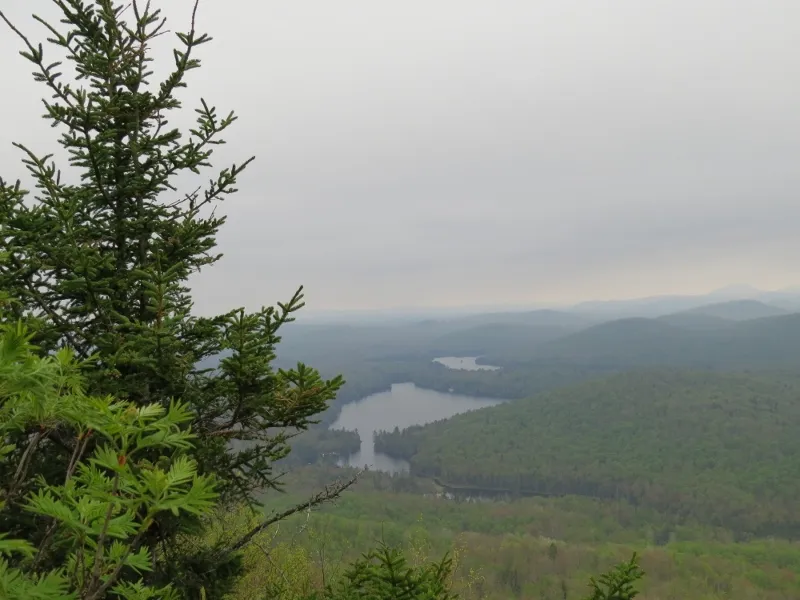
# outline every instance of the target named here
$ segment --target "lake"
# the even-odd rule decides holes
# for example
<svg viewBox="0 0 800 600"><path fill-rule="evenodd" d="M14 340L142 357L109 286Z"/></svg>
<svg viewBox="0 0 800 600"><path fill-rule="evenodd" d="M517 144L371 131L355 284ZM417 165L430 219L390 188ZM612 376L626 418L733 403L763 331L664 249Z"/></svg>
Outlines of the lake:
<svg viewBox="0 0 800 600"><path fill-rule="evenodd" d="M401 429L414 425L421 425L469 411L499 404L503 400L483 398L439 392L416 387L413 383L393 384L391 390L371 395L358 401L344 405L340 415L330 428L337 429L358 430L361 440L361 450L347 459L346 464L355 467L362 467L367 464L371 469L392 473L409 471L409 464L406 460L395 459L374 450L373 435L375 431L386 430L390 431L397 427Z"/></svg>
<svg viewBox="0 0 800 600"><path fill-rule="evenodd" d="M441 364L448 368L456 370L466 370L470 371L483 370L498 370L501 368L496 366L479 364L476 362L479 357L442 357L440 358L436 358L432 361Z"/></svg>

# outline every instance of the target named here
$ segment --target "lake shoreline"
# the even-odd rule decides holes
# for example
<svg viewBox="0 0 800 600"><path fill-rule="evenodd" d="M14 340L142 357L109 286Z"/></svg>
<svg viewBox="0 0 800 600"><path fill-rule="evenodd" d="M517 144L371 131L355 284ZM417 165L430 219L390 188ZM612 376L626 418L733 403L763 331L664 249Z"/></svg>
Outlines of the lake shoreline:
<svg viewBox="0 0 800 600"><path fill-rule="evenodd" d="M339 429L357 431L361 440L360 452L340 460L340 466L362 467L368 465L370 469L393 473L410 472L409 462L375 451L373 437L375 432L406 428L442 420L467 412L504 403L509 399L483 398L417 387L412 381L391 385L389 390L370 395L357 401L343 405L339 416L328 428L332 430Z"/></svg>

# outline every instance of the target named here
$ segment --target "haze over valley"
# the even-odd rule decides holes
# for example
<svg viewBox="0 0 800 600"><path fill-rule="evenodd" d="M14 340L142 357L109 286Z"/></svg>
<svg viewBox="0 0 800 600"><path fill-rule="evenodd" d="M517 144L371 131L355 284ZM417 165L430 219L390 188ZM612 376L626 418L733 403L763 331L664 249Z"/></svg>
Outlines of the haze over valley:
<svg viewBox="0 0 800 600"><path fill-rule="evenodd" d="M0 600L799 600L800 596L800 85L800 1L662 0L491 2L472 0L373 2L202 0L0 0L4 119L0 131Z"/></svg>
<svg viewBox="0 0 800 600"><path fill-rule="evenodd" d="M302 355L327 374L342 373L347 382L319 425L297 438L305 462L336 469L368 466L373 477L392 476L370 494L385 495L393 488L396 500L439 515L441 502L520 519L535 506L550 512L557 506L595 520L598 511L609 510L618 532L608 538L640 545L672 562L688 543L696 544L692 561L723 561L715 544L729 543L724 552L747 553L756 546L797 550L800 542L800 451L796 434L800 426L800 294L791 291L763 292L744 286L734 286L703 296L671 296L624 301L588 302L551 309L421 314L340 315L289 324L280 345L279 363L288 365ZM564 531L542 523L530 526L535 535L564 536ZM728 567L718 562L718 574L702 584L712 590ZM767 549L751 568L765 568L774 558ZM394 514L389 504L385 509L372 508L376 516ZM785 597L761 589L754 598ZM572 539L587 543L586 531ZM677 586L664 580L662 590Z"/></svg>

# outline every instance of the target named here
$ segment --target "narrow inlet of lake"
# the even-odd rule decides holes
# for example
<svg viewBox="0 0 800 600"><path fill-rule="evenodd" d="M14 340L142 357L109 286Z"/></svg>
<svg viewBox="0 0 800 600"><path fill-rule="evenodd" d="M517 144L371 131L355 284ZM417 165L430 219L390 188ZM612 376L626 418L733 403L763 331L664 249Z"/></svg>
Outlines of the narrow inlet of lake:
<svg viewBox="0 0 800 600"><path fill-rule="evenodd" d="M382 430L392 431L396 427L403 429L413 425L420 425L447 418L472 410L500 404L503 400L476 397L440 392L416 387L413 383L393 384L389 391L374 394L356 402L346 404L342 409L339 417L329 428L334 429L358 430L361 440L361 450L344 461L347 465L359 468L367 465L372 470L378 470L392 473L409 471L409 463L404 460L395 459L374 450L373 433Z"/></svg>

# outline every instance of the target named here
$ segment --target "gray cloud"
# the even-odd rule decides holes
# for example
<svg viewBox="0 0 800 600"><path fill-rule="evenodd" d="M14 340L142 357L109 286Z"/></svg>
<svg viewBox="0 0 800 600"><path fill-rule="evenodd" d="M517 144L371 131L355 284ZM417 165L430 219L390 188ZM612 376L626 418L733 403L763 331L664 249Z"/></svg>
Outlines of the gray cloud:
<svg viewBox="0 0 800 600"><path fill-rule="evenodd" d="M230 219L219 239L226 259L195 280L199 309L210 312L241 304L253 307L285 297L301 282L306 285L311 308L524 303L701 291L736 281L772 288L793 284L800 241L795 224L800 222L800 86L796 75L800 70L800 5L794 0L617 0L602 7L580 0L402 2L260 2L204 0L199 25L216 37L203 51L204 68L194 76L186 97L188 104L201 94L223 110L235 109L241 118L219 157L219 165L254 154L258 160L242 180L239 195L223 206ZM14 119L0 130L0 163L6 177L22 172L8 142L19 139L49 151L52 131L38 123L37 89L23 60L10 59L18 45L5 31L0 36L4 81L17 91L3 100ZM173 28L182 30L192 3L161 0ZM22 2L12 4L9 14L30 32L38 31ZM168 59L168 46L157 48Z"/></svg>

